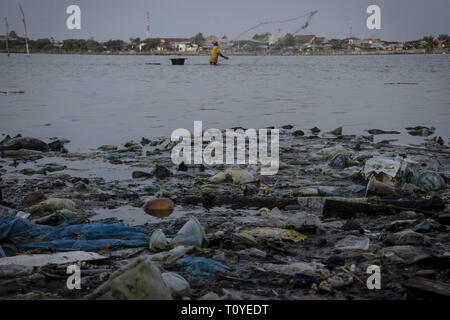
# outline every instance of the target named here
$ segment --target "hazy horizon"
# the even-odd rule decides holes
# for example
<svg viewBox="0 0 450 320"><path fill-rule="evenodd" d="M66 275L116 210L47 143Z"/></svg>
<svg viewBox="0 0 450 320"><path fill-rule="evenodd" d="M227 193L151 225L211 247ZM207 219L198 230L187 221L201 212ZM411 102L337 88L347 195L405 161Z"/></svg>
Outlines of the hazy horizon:
<svg viewBox="0 0 450 320"><path fill-rule="evenodd" d="M29 38L34 39L52 37L59 40L74 38L88 39L92 37L100 42L112 39L120 39L128 41L130 37L146 38L146 10L150 11L151 37L191 37L201 31L205 36L214 35L221 37L225 35L232 40L244 31L262 22L289 19L318 9L308 28L298 34L313 34L328 38L345 38L350 36L349 22L352 21L352 36L364 38L374 37L389 41L403 41L419 39L424 36L450 33L450 0L434 0L430 3L416 0L398 0L394 1L380 0L342 0L338 1L320 0L281 0L276 2L267 0L248 0L244 1L232 0L225 2L214 0L198 0L182 1L170 0L160 1L134 0L130 3L118 0L20 0L26 15ZM23 27L18 6L19 0L5 0L0 3L0 16L8 18L9 30L13 30L19 35L23 35ZM277 35L283 35L297 29L307 20L300 20L294 23L277 26L267 25L242 36L241 39L251 38L254 33L271 32ZM68 30L66 26L67 17L66 8L73 3L81 7L81 30ZM381 30L368 30L366 26L367 15L366 8L373 4L379 5L381 9ZM0 34L5 34L5 25L3 21L0 25Z"/></svg>

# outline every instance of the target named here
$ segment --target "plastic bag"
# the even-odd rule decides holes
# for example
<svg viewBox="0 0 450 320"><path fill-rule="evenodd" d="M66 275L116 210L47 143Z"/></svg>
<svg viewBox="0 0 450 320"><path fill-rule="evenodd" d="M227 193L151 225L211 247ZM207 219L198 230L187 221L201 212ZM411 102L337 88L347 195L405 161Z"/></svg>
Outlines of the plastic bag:
<svg viewBox="0 0 450 320"><path fill-rule="evenodd" d="M156 229L158 230L154 231L150 239L150 249L154 250L157 249L163 250L167 248L169 244L169 242L165 236L161 229Z"/></svg>
<svg viewBox="0 0 450 320"><path fill-rule="evenodd" d="M172 241L173 245L191 245L201 247L205 239L206 241L206 234L203 228L200 223L195 217L191 217L189 221L180 229Z"/></svg>

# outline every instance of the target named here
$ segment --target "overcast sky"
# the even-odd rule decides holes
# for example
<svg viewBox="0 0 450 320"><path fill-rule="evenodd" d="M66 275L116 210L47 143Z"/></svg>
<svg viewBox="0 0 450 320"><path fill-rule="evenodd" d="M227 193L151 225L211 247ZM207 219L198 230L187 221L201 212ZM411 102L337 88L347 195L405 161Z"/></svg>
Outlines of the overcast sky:
<svg viewBox="0 0 450 320"><path fill-rule="evenodd" d="M114 39L127 40L131 37L145 38L146 30L146 10L150 11L151 37L190 37L201 31L205 35L227 36L233 40L242 32L261 22L293 18L313 10L319 11L307 29L303 30L300 34L314 34L328 38L344 38L349 36L349 20L353 23L353 36L362 37L379 37L385 40L411 40L421 38L426 35L450 34L450 0L275 0L113 0L20 0L26 14L29 37L33 39L52 37L56 39L79 38L86 39L92 37L99 41ZM7 16L11 31L14 30L20 35L24 34L17 0L0 0L0 17ZM265 26L242 36L241 38L251 38L255 32L271 32L277 35L295 31L306 21L300 20L295 23ZM68 30L66 26L67 15L66 8L72 4L78 4L81 9L81 30ZM366 26L367 15L366 10L371 3L381 7L381 30L368 30ZM2 18L0 25L0 34L5 34L5 26Z"/></svg>

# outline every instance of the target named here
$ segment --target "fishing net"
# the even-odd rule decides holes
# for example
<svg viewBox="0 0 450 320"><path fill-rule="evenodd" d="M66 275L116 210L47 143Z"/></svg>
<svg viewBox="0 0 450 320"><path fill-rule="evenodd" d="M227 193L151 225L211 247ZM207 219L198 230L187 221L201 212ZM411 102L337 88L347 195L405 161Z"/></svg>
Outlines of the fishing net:
<svg viewBox="0 0 450 320"><path fill-rule="evenodd" d="M244 44L250 42L256 45L260 45L264 50L260 52L262 54L255 59L255 63L265 56L270 55L271 51L279 50L281 46L278 40L282 39L287 34L292 34L294 36L303 30L307 29L312 21L312 19L318 12L318 10L314 10L293 18L281 20L269 21L261 22L247 29L230 39L233 43L237 44L239 51L240 47L240 42ZM254 34L266 34L270 33L270 38L262 39L253 39Z"/></svg>

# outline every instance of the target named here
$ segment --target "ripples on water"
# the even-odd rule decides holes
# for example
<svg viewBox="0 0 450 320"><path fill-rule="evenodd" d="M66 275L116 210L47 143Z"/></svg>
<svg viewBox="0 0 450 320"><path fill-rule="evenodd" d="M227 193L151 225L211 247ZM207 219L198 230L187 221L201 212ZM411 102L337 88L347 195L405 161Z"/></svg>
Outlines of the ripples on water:
<svg viewBox="0 0 450 320"><path fill-rule="evenodd" d="M254 129L291 124L303 130L317 126L323 129L331 129L343 125L345 134L364 134L366 129L398 130L404 133L400 136L382 136L382 139L397 138L401 143L422 142L423 138L409 137L403 128L416 125L435 126L437 134L443 136L447 142L450 135L450 73L450 55L342 56L254 57L233 57L217 66L209 66L207 57L189 57L185 66L172 66L168 56L33 55L29 58L24 55L13 55L9 58L4 54L0 54L0 91L24 90L23 94L0 94L0 134L35 136L47 140L55 136L67 138L73 142L68 146L71 151L85 151L103 144L119 144L131 139L168 135L176 128L185 128L193 131L193 120L203 120L203 129L241 126ZM161 63L155 65L145 63Z"/></svg>

